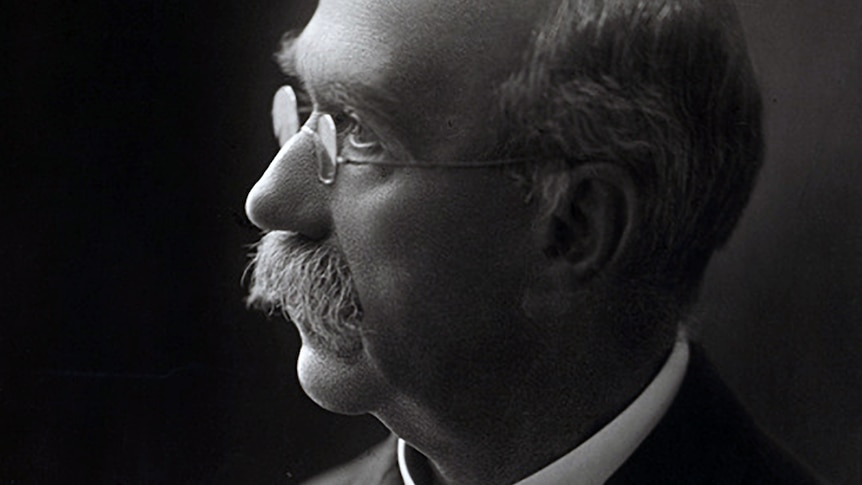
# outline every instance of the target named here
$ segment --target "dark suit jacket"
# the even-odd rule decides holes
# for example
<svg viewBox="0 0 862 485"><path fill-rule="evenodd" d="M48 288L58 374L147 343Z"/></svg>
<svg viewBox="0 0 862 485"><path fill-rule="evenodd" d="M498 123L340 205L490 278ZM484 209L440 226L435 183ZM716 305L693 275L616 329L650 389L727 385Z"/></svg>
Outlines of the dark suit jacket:
<svg viewBox="0 0 862 485"><path fill-rule="evenodd" d="M689 366L678 396L660 423L634 453L610 479L607 485L640 484L745 484L756 485L781 484L788 485L821 483L797 461L764 434L754 423L719 378L705 357L702 349L693 344ZM348 464L321 475L309 483L315 485L402 485L396 457L396 438L393 436Z"/></svg>

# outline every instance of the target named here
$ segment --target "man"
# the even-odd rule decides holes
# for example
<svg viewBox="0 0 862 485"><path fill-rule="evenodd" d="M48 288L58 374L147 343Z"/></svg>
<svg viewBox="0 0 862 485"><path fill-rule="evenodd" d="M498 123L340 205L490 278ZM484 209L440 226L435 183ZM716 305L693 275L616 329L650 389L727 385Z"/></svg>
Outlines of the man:
<svg viewBox="0 0 862 485"><path fill-rule="evenodd" d="M539 1L323 0L302 34L287 39L278 58L294 87L280 90L274 102L274 126L283 147L247 197L246 210L253 223L267 231L254 256L249 302L269 312L282 310L301 332L298 376L306 393L322 407L341 413L371 413L392 430L394 437L349 465L320 477L317 483L397 484L682 483L813 483L805 471L759 432L710 370L697 346L687 341L684 319L711 253L728 238L746 202L762 158L761 103L735 11L728 2L543 0Z"/></svg>

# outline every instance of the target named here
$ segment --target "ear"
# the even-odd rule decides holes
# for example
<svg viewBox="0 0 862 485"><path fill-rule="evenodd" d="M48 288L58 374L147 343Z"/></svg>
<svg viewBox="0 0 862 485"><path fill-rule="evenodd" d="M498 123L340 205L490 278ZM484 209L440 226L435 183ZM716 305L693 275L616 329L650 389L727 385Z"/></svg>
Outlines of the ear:
<svg viewBox="0 0 862 485"><path fill-rule="evenodd" d="M626 252L636 228L640 223L637 189L627 170L610 163L585 163L569 172L569 180L562 184L558 193L539 232L545 255L549 257L558 275L566 274L569 281L582 282L609 268Z"/></svg>

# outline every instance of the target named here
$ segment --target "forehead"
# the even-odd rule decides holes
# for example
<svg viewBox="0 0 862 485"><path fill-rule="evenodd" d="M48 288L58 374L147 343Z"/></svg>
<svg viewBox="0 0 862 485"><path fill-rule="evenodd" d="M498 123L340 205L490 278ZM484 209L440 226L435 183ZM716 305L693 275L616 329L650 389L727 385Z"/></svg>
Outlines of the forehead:
<svg viewBox="0 0 862 485"><path fill-rule="evenodd" d="M447 145L453 147L469 133L475 134L480 121L485 119L494 102L493 89L511 72L518 67L541 9L533 2L518 0L483 1L399 0L321 0L315 14L295 43L293 52L295 67L313 93L344 92L380 101L383 117L404 133L398 134L419 146L430 143L432 136L454 142Z"/></svg>

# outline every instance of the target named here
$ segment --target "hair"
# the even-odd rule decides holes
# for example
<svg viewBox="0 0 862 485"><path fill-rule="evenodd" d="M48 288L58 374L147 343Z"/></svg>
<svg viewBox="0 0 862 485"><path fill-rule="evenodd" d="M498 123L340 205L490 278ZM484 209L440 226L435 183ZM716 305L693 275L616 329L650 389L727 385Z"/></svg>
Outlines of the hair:
<svg viewBox="0 0 862 485"><path fill-rule="evenodd" d="M729 0L560 0L533 38L521 69L510 76L499 88L500 147L511 156L529 156L537 160L522 170L534 196L547 207L560 198L556 190L573 190L566 169L591 161L615 163L627 170L637 187L643 225L626 259L625 274L615 276L644 298L672 299L681 308L693 302L704 270L713 252L727 241L747 202L763 159L761 123L762 104L737 12ZM642 309L643 298L630 303Z"/></svg>

